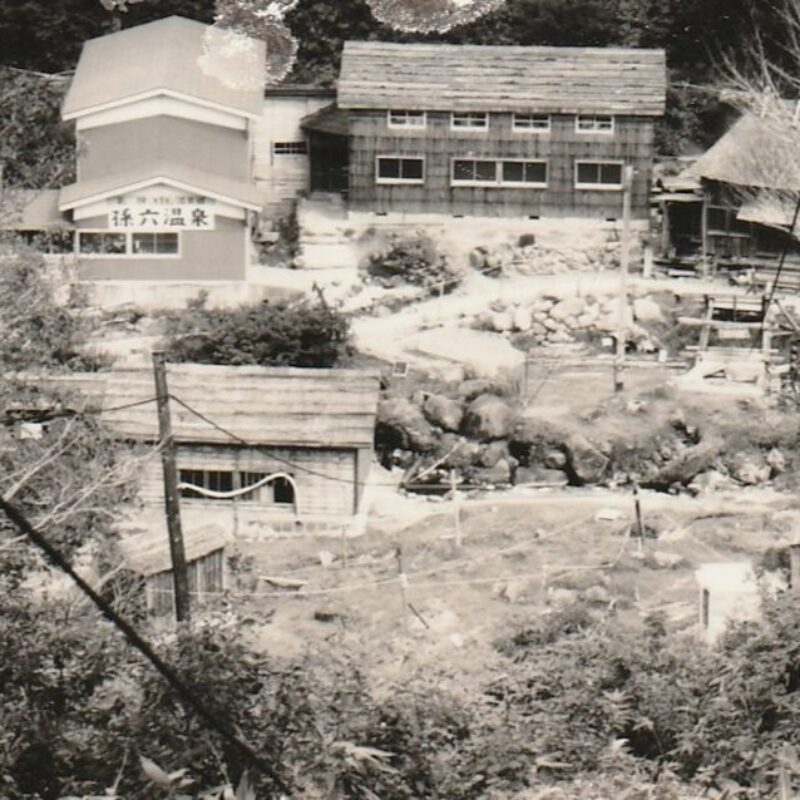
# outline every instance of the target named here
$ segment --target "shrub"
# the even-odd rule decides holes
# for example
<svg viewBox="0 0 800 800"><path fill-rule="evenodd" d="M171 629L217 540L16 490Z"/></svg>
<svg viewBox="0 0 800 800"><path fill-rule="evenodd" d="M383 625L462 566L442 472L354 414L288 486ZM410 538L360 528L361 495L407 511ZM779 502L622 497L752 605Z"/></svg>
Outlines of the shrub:
<svg viewBox="0 0 800 800"><path fill-rule="evenodd" d="M406 283L440 291L444 293L452 291L460 283L460 277L449 264L446 255L438 253L435 243L430 237L421 233L402 238L396 235L391 238L384 248L368 256L366 266L367 272L375 281L388 288Z"/></svg>
<svg viewBox="0 0 800 800"><path fill-rule="evenodd" d="M307 303L291 303L282 301L240 306L235 309L208 309L201 303L196 303L185 311L168 318L168 336L164 347L170 361L212 364L311 367L333 367L346 352L349 324L347 317L325 305L313 306Z"/></svg>

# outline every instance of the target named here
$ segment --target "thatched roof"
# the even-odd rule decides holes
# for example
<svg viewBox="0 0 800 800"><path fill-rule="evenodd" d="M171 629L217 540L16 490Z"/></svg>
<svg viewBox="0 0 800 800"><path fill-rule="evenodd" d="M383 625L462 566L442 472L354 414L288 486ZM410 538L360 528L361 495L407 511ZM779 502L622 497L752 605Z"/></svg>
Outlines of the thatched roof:
<svg viewBox="0 0 800 800"><path fill-rule="evenodd" d="M120 538L119 545L125 567L145 577L171 570L171 557L168 537L163 521L162 524L127 533ZM200 527L184 526L183 533L184 548L187 564L224 548L231 539L225 528L220 525L211 524Z"/></svg>
<svg viewBox="0 0 800 800"><path fill-rule="evenodd" d="M166 93L205 105L254 118L261 115L263 103L263 81L246 82L245 86L235 86L210 70L202 67L203 60L208 54L211 27L176 15L93 39L85 42L74 77L63 106L64 119L77 117L100 108ZM262 69L265 62L265 44L257 39L248 39L248 46L226 52L226 59L236 61L240 70L249 72L255 69ZM230 64L231 71L236 68L235 63Z"/></svg>
<svg viewBox="0 0 800 800"><path fill-rule="evenodd" d="M338 104L345 109L388 109L550 113L588 113L660 116L664 111L666 87L665 51L656 49L454 45L433 43L403 44L350 41L345 43L338 87Z"/></svg>
<svg viewBox="0 0 800 800"><path fill-rule="evenodd" d="M749 188L800 191L800 129L791 124L788 119L771 117L762 118L748 112L740 118L729 131L688 169L686 174L700 178Z"/></svg>
<svg viewBox="0 0 800 800"><path fill-rule="evenodd" d="M359 370L282 368L247 366L236 367L188 364L167 364L167 374L170 393L219 425L250 443L260 446L288 446L372 448L380 376L375 372ZM51 385L84 393L88 406L110 409L155 397L153 372L148 369L128 369L102 373L71 374L48 379ZM155 402L136 407L104 413L102 419L120 439L143 442L158 441L158 421ZM235 444L232 438L190 412L173 400L170 404L173 431L178 443Z"/></svg>

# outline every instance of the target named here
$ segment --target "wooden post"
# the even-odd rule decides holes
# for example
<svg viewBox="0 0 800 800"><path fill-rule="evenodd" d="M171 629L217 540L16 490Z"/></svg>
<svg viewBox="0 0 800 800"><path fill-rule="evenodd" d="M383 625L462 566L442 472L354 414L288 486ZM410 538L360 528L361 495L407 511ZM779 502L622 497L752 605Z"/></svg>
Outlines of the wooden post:
<svg viewBox="0 0 800 800"><path fill-rule="evenodd" d="M454 503L455 538L455 545L457 550L460 550L462 545L462 530L461 525L459 504L455 474L455 470L450 470L450 482L452 502Z"/></svg>
<svg viewBox="0 0 800 800"><path fill-rule="evenodd" d="M397 560L398 574L398 581L400 589L400 594L404 621L407 626L408 623L408 607L406 595L407 579L404 571L403 560L403 554L402 547L398 545L396 548L395 555Z"/></svg>
<svg viewBox="0 0 800 800"><path fill-rule="evenodd" d="M176 445L172 432L166 371L164 353L154 352L152 356L156 390L165 500L165 509L169 540L175 599L176 618L178 622L189 621L191 617L188 581L188 575L180 515Z"/></svg>
<svg viewBox="0 0 800 800"><path fill-rule="evenodd" d="M701 209L701 267L703 280L708 279L709 275L708 250L708 191L704 189L703 199Z"/></svg>
<svg viewBox="0 0 800 800"><path fill-rule="evenodd" d="M790 545L790 573L791 591L796 594L800 594L800 541Z"/></svg>
<svg viewBox="0 0 800 800"><path fill-rule="evenodd" d="M636 520L638 543L638 549L641 554L644 548L644 529L641 508L638 483L634 481L633 486L633 490Z"/></svg>
<svg viewBox="0 0 800 800"><path fill-rule="evenodd" d="M623 169L623 225L620 255L620 271L618 321L616 352L614 363L614 391L619 393L624 387L622 372L624 367L626 338L626 315L628 304L627 290L630 254L630 234L631 196L633 176L633 167L627 164Z"/></svg>

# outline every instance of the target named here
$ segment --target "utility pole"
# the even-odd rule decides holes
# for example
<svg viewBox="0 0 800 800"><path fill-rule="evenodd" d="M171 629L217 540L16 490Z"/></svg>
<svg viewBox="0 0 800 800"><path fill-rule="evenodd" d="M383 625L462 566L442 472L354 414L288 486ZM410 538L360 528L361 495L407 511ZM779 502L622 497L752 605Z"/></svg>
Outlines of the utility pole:
<svg viewBox="0 0 800 800"><path fill-rule="evenodd" d="M628 304L627 290L630 255L630 235L631 195L634 170L632 166L626 164L623 168L623 225L620 255L620 272L618 322L618 327L616 339L616 351L614 363L614 392L620 392L624 387L622 372L624 367L626 339L626 320Z"/></svg>
<svg viewBox="0 0 800 800"><path fill-rule="evenodd" d="M165 508L169 540L174 588L176 617L178 622L188 622L190 618L190 603L188 583L188 576L180 514L176 444L172 433L165 359L164 352L153 352L152 356L155 382L164 486Z"/></svg>

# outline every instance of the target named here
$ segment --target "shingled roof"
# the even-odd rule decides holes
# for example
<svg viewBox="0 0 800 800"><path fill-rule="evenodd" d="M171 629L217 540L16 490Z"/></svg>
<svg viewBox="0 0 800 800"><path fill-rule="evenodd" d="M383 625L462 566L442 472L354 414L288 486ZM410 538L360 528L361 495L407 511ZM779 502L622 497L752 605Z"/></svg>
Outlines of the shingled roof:
<svg viewBox="0 0 800 800"><path fill-rule="evenodd" d="M361 370L320 369L182 364L167 364L169 392L223 428L256 446L292 446L372 448L379 390L378 373ZM154 397L154 378L150 369L130 369L101 373L70 374L49 380L54 386L83 392L89 406L110 409ZM135 407L104 413L102 419L119 439L143 442L158 441L158 421L155 403ZM172 426L177 443L219 444L236 445L235 440L174 401L171 405Z"/></svg>
<svg viewBox="0 0 800 800"><path fill-rule="evenodd" d="M522 46L490 46L435 44L402 44L351 41L345 43L338 89L338 106L348 109L382 109L540 112L545 113L595 113L658 116L664 112L666 87L666 63L664 50L617 48L581 48Z"/></svg>
<svg viewBox="0 0 800 800"><path fill-rule="evenodd" d="M211 70L202 68L203 59L207 56L210 26L175 15L87 41L84 45L73 80L63 106L63 115L66 120L110 105L169 92L201 103L252 117L260 116L263 104L263 81L246 81L247 88L227 83ZM250 74L256 70L265 70L265 44L259 40L249 39L250 47L242 47L225 54L226 60L235 59L230 71L243 70Z"/></svg>

